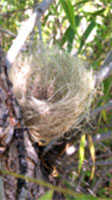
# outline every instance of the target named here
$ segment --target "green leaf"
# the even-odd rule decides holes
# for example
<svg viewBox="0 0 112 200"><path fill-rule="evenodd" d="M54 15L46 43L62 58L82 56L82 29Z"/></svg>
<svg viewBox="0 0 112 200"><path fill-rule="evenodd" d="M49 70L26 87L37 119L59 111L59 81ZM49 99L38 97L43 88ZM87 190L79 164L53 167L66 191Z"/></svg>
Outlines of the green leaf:
<svg viewBox="0 0 112 200"><path fill-rule="evenodd" d="M91 195L79 195L78 197L73 200L99 200Z"/></svg>
<svg viewBox="0 0 112 200"><path fill-rule="evenodd" d="M61 42L61 46L65 44L66 40L68 43L68 45L67 45L69 53L71 51L74 38L75 33L71 26L71 24L67 29L63 37Z"/></svg>
<svg viewBox="0 0 112 200"><path fill-rule="evenodd" d="M103 118L103 119L106 123L108 119L107 115L107 112L104 110L102 110L101 114Z"/></svg>
<svg viewBox="0 0 112 200"><path fill-rule="evenodd" d="M109 78L108 79L104 81L104 95L102 100L103 102L102 101L101 106L105 105L105 104L111 97L111 92L112 82L111 77ZM99 126L100 124L102 119L103 117L103 119L107 124L108 118L108 116L106 111L104 110L102 110L99 117L98 124Z"/></svg>
<svg viewBox="0 0 112 200"><path fill-rule="evenodd" d="M57 9L54 4L51 4L50 9L52 10L53 14L57 16L58 15L57 10Z"/></svg>
<svg viewBox="0 0 112 200"><path fill-rule="evenodd" d="M70 19L71 24L74 26L75 26L75 20L74 16L75 18L74 14L74 10L70 0L66 0L67 8L68 6L68 11Z"/></svg>
<svg viewBox="0 0 112 200"><path fill-rule="evenodd" d="M84 133L81 138L79 150L79 160L78 173L80 173L80 169L81 170L84 159L85 153L85 142L86 136Z"/></svg>
<svg viewBox="0 0 112 200"><path fill-rule="evenodd" d="M60 0L61 5L62 3L63 8L68 20L70 23L75 33L76 32L77 34L77 27L75 19L74 8L71 2L71 0Z"/></svg>
<svg viewBox="0 0 112 200"><path fill-rule="evenodd" d="M112 86L112 81L111 77L109 78L108 79L104 81L104 94L105 92L103 103L104 105L106 102L106 100L107 102L110 95L110 91Z"/></svg>
<svg viewBox="0 0 112 200"><path fill-rule="evenodd" d="M79 50L78 52L79 54L81 50L85 43L85 42L89 36L93 29L96 25L96 22L94 20L92 21L91 22L86 29L82 37L82 41L81 39Z"/></svg>
<svg viewBox="0 0 112 200"><path fill-rule="evenodd" d="M61 42L61 46L63 46L68 39L69 32L71 28L71 26L69 26L64 34L62 39Z"/></svg>
<svg viewBox="0 0 112 200"><path fill-rule="evenodd" d="M71 52L74 38L75 33L74 32L72 28L71 27L68 33L68 45L67 46L68 52Z"/></svg>
<svg viewBox="0 0 112 200"><path fill-rule="evenodd" d="M104 9L105 8L101 9L95 12L91 13L92 12L87 12L87 14L89 14L95 17L96 16L101 16L101 14L106 10Z"/></svg>
<svg viewBox="0 0 112 200"><path fill-rule="evenodd" d="M53 191L51 190L47 192L43 195L43 196L38 199L39 200L52 200L53 195Z"/></svg>
<svg viewBox="0 0 112 200"><path fill-rule="evenodd" d="M75 33L71 25L67 28L67 29L63 36L61 43L61 47L62 46L66 43L64 42L67 42L67 46L68 52L71 52L74 39L75 35ZM80 19L78 15L77 16L76 14L75 19L77 26L79 25Z"/></svg>

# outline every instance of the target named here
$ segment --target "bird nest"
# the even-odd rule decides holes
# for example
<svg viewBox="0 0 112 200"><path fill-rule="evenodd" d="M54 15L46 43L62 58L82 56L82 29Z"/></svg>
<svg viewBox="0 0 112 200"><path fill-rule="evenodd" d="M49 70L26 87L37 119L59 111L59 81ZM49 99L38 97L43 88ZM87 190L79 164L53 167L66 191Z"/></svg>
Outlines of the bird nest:
<svg viewBox="0 0 112 200"><path fill-rule="evenodd" d="M88 110L90 106L91 101L94 88L94 78L92 70L88 70L83 63L78 57L73 57L67 53L62 51L55 47L51 48L41 46L37 49L33 48L31 53L24 53L19 55L15 62L10 71L10 78L13 84L14 92L21 107L23 114L26 126L29 128L32 139L36 142L40 143L44 145L53 139L63 137L65 133L75 128L80 127L80 120L81 116L85 114Z"/></svg>

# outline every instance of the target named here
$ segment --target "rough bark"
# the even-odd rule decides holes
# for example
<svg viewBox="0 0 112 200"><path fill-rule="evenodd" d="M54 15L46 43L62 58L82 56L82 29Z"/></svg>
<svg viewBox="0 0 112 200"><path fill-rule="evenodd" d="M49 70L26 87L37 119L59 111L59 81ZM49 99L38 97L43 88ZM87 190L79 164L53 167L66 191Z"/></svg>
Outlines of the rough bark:
<svg viewBox="0 0 112 200"><path fill-rule="evenodd" d="M54 185L58 185L57 181L49 176L49 173L45 169L40 159L41 155L41 149L38 148L38 145L34 145L30 139L27 127L25 127L20 108L13 93L12 85L8 78L7 67L5 66L4 55L0 47L0 155L1 171L6 170L17 173L22 174L25 176L33 177L38 179L42 179L49 182L53 183ZM3 186L4 191L2 191L5 195L5 200L21 200L25 199L32 200L36 200L49 189L30 182L26 182L25 180L19 179L9 175L1 175L3 180L4 188ZM62 194L56 193L54 195L54 200L60 196L60 200L64 198Z"/></svg>

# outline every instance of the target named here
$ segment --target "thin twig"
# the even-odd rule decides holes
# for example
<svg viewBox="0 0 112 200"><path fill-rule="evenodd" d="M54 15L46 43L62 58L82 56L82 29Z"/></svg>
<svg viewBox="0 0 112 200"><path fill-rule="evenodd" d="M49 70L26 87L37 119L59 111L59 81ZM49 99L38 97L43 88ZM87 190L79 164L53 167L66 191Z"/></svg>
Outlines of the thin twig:
<svg viewBox="0 0 112 200"><path fill-rule="evenodd" d="M83 172L79 178L78 182L75 188L77 192L80 192L81 183L83 182L85 176L85 172L84 174Z"/></svg>
<svg viewBox="0 0 112 200"><path fill-rule="evenodd" d="M96 193L101 184L108 172L108 168L107 170L105 169L104 169L101 174L101 175L98 180L97 180L92 188L93 193Z"/></svg>
<svg viewBox="0 0 112 200"><path fill-rule="evenodd" d="M92 118L96 117L96 115L100 113L100 112L104 110L109 111L107 110L112 110L112 101L110 101L110 102L106 104L103 106L97 108L90 112L89 117ZM85 115L83 115L82 117L81 115L80 122L81 124L85 119Z"/></svg>
<svg viewBox="0 0 112 200"><path fill-rule="evenodd" d="M16 34L15 34L8 30L4 29L0 27L0 31L5 33L14 37L16 37Z"/></svg>
<svg viewBox="0 0 112 200"><path fill-rule="evenodd" d="M17 12L20 13L20 12L24 12L28 9L26 8L22 8L24 9L17 9L10 11L9 11L5 13L0 13L0 17L1 17L5 18L3 17L8 18L13 16L13 14L17 14Z"/></svg>
<svg viewBox="0 0 112 200"><path fill-rule="evenodd" d="M110 130L109 132L105 132L105 133L98 134L95 136L93 136L93 142L96 144L100 142L108 139L112 139L112 132Z"/></svg>
<svg viewBox="0 0 112 200"><path fill-rule="evenodd" d="M35 25L35 23L37 23L38 22L40 18L48 8L54 0L43 0L35 10L29 18L23 25L20 30L17 36L9 50L8 50L6 58L6 63L8 67L12 67L11 66L13 63L21 48L29 35L32 31Z"/></svg>
<svg viewBox="0 0 112 200"><path fill-rule="evenodd" d="M37 26L39 34L39 38L41 42L42 40L42 36L41 23L39 18L38 22L35 22L35 26ZM35 28L34 28L31 34L30 40L32 40L33 42L35 33ZM37 7L39 3L40 2L38 2L35 0L34 1L34 7L33 9L34 11Z"/></svg>
<svg viewBox="0 0 112 200"><path fill-rule="evenodd" d="M97 108L93 110L90 114L91 118L93 116L95 116L101 112L101 111L105 110L109 111L107 110L112 110L112 101L110 101L110 102L106 104L103 106Z"/></svg>
<svg viewBox="0 0 112 200"><path fill-rule="evenodd" d="M106 152L108 153L104 153L100 155L96 155L96 159L98 160L103 158L104 160L107 156L107 158L111 157L112 159L112 152Z"/></svg>
<svg viewBox="0 0 112 200"><path fill-rule="evenodd" d="M109 139L112 139L112 133L110 130L109 132L101 133L102 134L97 134L94 136L92 136L92 137L94 144L96 144ZM88 142L86 140L86 145L84 146L88 146Z"/></svg>
<svg viewBox="0 0 112 200"><path fill-rule="evenodd" d="M111 166L112 164L112 160L100 160L102 161L97 161L95 162L95 166ZM93 166L93 162L91 162L87 164L90 166Z"/></svg>
<svg viewBox="0 0 112 200"><path fill-rule="evenodd" d="M37 24L39 34L39 38L41 42L42 40L43 42L42 35L41 23L40 20Z"/></svg>

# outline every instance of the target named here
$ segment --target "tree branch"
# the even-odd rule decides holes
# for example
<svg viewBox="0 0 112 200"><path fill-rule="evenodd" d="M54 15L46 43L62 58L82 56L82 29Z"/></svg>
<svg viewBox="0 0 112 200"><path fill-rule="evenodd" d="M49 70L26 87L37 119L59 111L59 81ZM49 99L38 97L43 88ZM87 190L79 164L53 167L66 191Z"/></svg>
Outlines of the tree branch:
<svg viewBox="0 0 112 200"><path fill-rule="evenodd" d="M34 11L27 21L24 23L19 32L11 47L10 48L7 53L6 59L6 63L8 67L12 67L11 66L13 63L21 48L26 40L28 36L32 31L35 26L36 25L34 24L38 22L40 18L48 8L50 5L54 0L43 0L39 5Z"/></svg>
<svg viewBox="0 0 112 200"><path fill-rule="evenodd" d="M95 162L95 166L111 166L112 164L112 160L100 160L102 161L97 161ZM93 162L88 163L89 166L92 166L93 164Z"/></svg>
<svg viewBox="0 0 112 200"><path fill-rule="evenodd" d="M112 50L108 52L110 53L107 54L107 56L104 61L100 68L102 69L106 66L111 62L112 62Z"/></svg>
<svg viewBox="0 0 112 200"><path fill-rule="evenodd" d="M17 35L8 30L6 30L1 27L0 26L0 31L5 33L14 37Z"/></svg>
<svg viewBox="0 0 112 200"><path fill-rule="evenodd" d="M108 139L112 139L112 132L110 131L108 132L103 133L99 134L96 134L98 135L91 137L93 138L93 142L96 144L100 142Z"/></svg>
<svg viewBox="0 0 112 200"><path fill-rule="evenodd" d="M100 84L100 83L111 75L112 75L112 62L109 63L109 64L102 68L101 69L96 75L96 85Z"/></svg>
<svg viewBox="0 0 112 200"><path fill-rule="evenodd" d="M91 117L93 117L100 113L102 110L108 110L106 111L111 110L112 110L112 101L111 101L103 106L97 108L93 110L90 114Z"/></svg>
<svg viewBox="0 0 112 200"><path fill-rule="evenodd" d="M100 68L100 70L96 75L96 86L102 82L104 80L111 75L112 75L112 49L108 54Z"/></svg>

